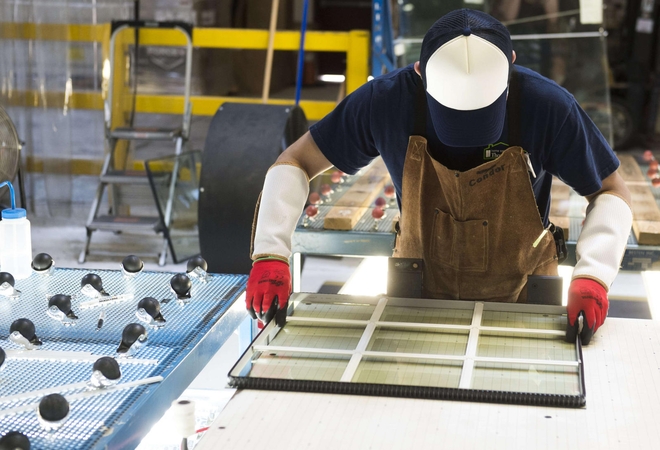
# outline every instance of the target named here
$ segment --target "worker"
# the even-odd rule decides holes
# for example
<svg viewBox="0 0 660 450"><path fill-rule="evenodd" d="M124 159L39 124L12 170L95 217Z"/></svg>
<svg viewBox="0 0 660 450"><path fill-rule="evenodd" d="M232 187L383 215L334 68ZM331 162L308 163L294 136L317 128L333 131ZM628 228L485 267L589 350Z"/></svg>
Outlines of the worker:
<svg viewBox="0 0 660 450"><path fill-rule="evenodd" d="M393 257L420 258L424 261L423 286L424 297L481 301L524 302L528 275L557 275L558 252L549 216L552 176L559 178L588 200L586 218L575 249L577 258L568 292L566 340L574 342L578 333L586 345L605 320L608 310L608 290L618 272L632 223L631 195L617 171L619 161L598 129L569 92L550 80L526 68L514 65L515 57L508 29L488 13L462 8L444 15L429 29L423 40L419 62L378 77L360 87L279 156L266 175L256 217L252 256L254 263L247 284L246 306L252 316L266 322L286 307L292 284L288 263L291 253L291 238L309 193L309 180L333 166L351 175L381 155L396 189L401 215Z"/></svg>

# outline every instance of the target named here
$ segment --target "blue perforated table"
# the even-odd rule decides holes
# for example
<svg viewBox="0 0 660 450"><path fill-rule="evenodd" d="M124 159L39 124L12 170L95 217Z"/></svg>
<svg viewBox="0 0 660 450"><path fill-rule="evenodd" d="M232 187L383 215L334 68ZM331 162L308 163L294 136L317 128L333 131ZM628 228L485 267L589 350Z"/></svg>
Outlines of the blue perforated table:
<svg viewBox="0 0 660 450"><path fill-rule="evenodd" d="M0 370L0 435L10 431L20 431L30 438L34 449L133 449L152 426L191 382L215 353L246 317L244 305L236 300L244 293L247 277L243 275L212 275L208 281L193 280L190 303L177 302L169 284L173 273L145 272L128 279L119 271L100 270L92 272L102 276L104 289L111 295L132 294L132 298L104 306L106 317L104 325L98 332L96 328L101 307L82 308L80 303L91 300L80 293L80 280L91 271L75 269L57 269L49 276L34 274L27 279L16 281L16 288L22 292L19 298L0 297L0 344L7 353L7 359ZM87 381L91 378L93 361L99 356L114 356L121 339L122 330L129 323L139 321L135 314L139 300L149 295L162 302L161 311L167 322L161 329L148 328L148 338L131 359L118 359L122 374L120 384L155 376L164 377L161 382L132 388L70 402L71 411L65 424L55 432L41 430L34 410L8 415L4 411L37 402L39 397L8 402L1 399L27 392ZM8 340L10 324L17 318L28 318L34 322L37 335L43 342L42 348L30 351L28 360L19 353L20 347ZM73 295L73 311L80 317L73 326L66 326L46 314L48 297L55 294ZM84 388L63 393L73 397L89 389ZM46 358L38 357L45 352Z"/></svg>

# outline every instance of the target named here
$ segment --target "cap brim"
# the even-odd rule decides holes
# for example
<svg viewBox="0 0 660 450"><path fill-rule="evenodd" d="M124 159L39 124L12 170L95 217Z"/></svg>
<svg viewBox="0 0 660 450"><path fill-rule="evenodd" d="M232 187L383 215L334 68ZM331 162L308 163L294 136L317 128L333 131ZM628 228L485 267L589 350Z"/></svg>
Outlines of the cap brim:
<svg viewBox="0 0 660 450"><path fill-rule="evenodd" d="M485 146L498 141L501 136L503 130L506 114L507 88L496 101L484 108L469 111L457 110L443 106L427 93L427 102L433 125L439 140L444 144L451 147L470 147Z"/></svg>

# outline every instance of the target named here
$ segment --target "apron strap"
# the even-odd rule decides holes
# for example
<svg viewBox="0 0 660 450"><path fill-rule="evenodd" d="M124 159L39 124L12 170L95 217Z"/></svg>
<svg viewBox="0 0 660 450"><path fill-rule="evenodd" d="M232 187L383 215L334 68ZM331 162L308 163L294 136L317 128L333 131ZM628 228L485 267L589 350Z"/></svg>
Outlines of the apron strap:
<svg viewBox="0 0 660 450"><path fill-rule="evenodd" d="M514 64L512 67L512 71L509 86L509 90L507 102L508 124L508 146L521 146L521 128L520 121L521 113L520 90L519 75Z"/></svg>
<svg viewBox="0 0 660 450"><path fill-rule="evenodd" d="M414 113L414 122L413 135L426 137L427 108L426 93L423 82L420 76L416 76L416 85L417 89Z"/></svg>

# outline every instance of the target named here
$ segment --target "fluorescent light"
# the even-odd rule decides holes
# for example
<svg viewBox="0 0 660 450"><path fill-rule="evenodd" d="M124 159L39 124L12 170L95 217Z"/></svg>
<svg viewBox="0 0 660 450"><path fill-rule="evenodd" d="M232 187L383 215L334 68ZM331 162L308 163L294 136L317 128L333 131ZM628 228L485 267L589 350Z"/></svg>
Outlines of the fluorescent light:
<svg viewBox="0 0 660 450"><path fill-rule="evenodd" d="M319 75L318 79L323 82L332 83L342 83L344 82L346 78L344 75L338 74L322 74L324 75Z"/></svg>

